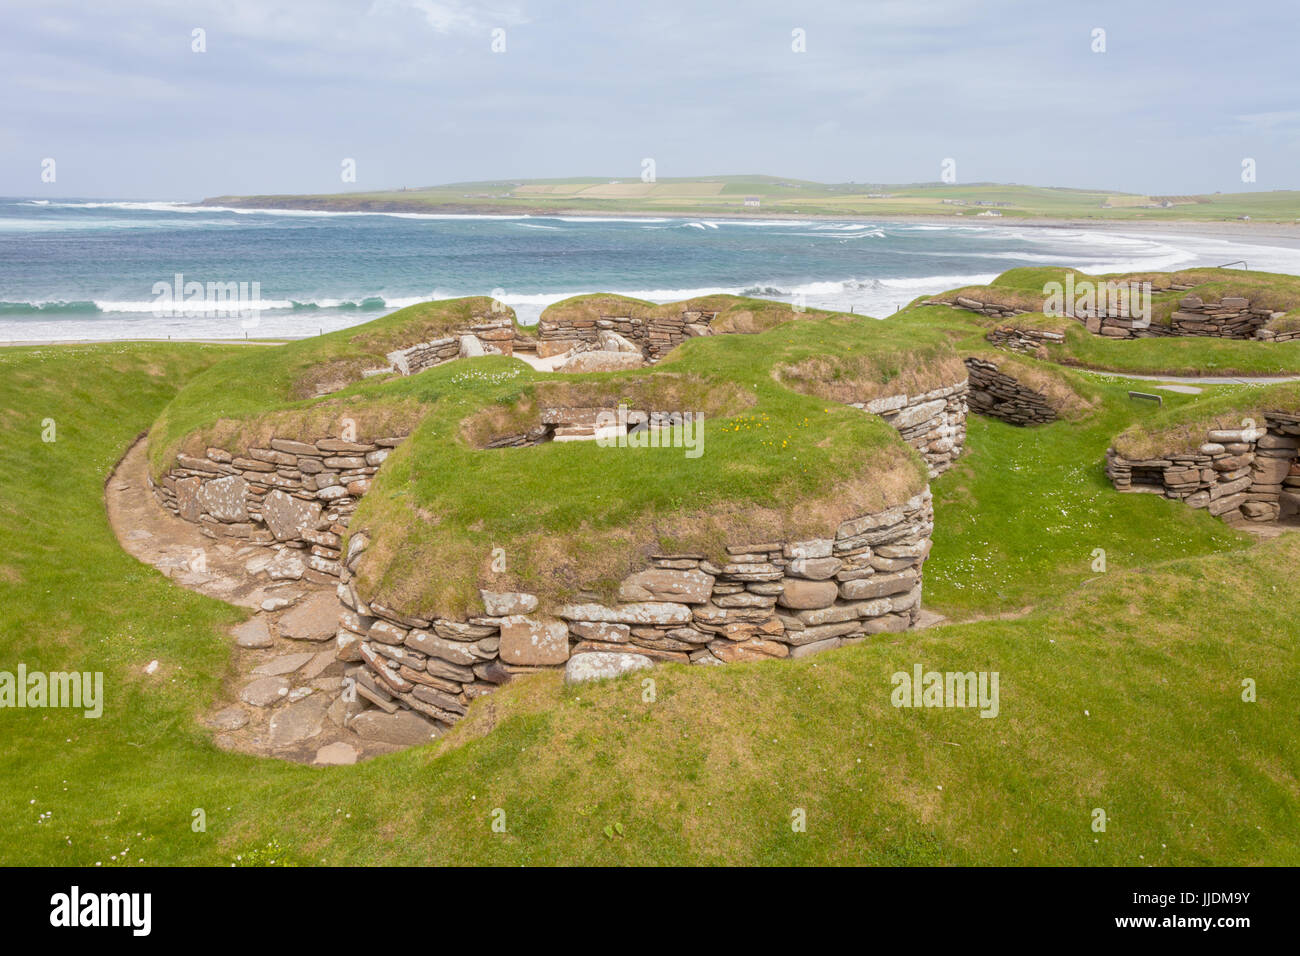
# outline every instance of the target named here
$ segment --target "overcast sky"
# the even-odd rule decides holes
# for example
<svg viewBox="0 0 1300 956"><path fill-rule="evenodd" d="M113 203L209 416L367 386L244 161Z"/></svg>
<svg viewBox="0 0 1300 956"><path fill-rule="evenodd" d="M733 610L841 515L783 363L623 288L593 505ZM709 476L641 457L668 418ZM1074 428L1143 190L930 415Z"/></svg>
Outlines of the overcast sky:
<svg viewBox="0 0 1300 956"><path fill-rule="evenodd" d="M650 156L660 177L754 172L827 181L899 183L938 180L942 159L955 158L958 180L1108 188L1163 194L1300 187L1300 78L1296 0L1219 4L1158 0L1077 3L1054 0L864 0L785 2L461 2L457 0L0 0L0 195L188 199L227 193L320 192L491 179L593 175L634 178ZM1242 159L1256 160L1257 183L1241 182ZM356 185L341 182L340 163L356 160ZM40 181L45 158L56 159L56 183ZM195 28L205 31L206 52L193 52ZM1104 29L1105 52L1093 52L1095 28ZM504 30L504 52L493 52L493 30ZM806 52L793 51L795 29L804 31Z"/></svg>

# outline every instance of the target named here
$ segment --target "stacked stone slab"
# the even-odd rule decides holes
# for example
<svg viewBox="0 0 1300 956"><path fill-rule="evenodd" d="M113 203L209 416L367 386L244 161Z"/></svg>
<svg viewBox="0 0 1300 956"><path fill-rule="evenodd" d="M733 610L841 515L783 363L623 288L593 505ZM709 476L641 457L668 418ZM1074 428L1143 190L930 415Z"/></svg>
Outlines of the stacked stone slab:
<svg viewBox="0 0 1300 956"><path fill-rule="evenodd" d="M1171 315L1171 325L1174 335L1207 336L1237 339L1256 338L1263 325L1282 314L1263 307L1252 307L1249 300L1243 297L1225 296L1218 302L1205 302L1199 296L1189 295L1180 300L1179 309Z"/></svg>
<svg viewBox="0 0 1300 956"><path fill-rule="evenodd" d="M711 334L709 324L716 315L716 311L687 310L674 315L655 316L648 319L636 316L602 315L597 318L543 317L538 323L537 348L539 357L547 357L578 349L600 348L599 338L602 331L612 331L637 345L648 362L656 362L687 338Z"/></svg>
<svg viewBox="0 0 1300 956"><path fill-rule="evenodd" d="M993 329L986 336L986 340L997 347L1025 354L1038 355L1042 349L1049 345L1060 344L1065 341L1064 333L1032 329L1025 329L1005 326Z"/></svg>
<svg viewBox="0 0 1300 956"><path fill-rule="evenodd" d="M1176 454L1150 459L1126 459L1112 448L1107 451L1106 472L1117 490L1156 493L1196 508L1207 508L1210 513L1227 521L1243 520L1265 522L1294 516L1300 508L1300 466L1297 462L1297 448L1300 443L1300 415L1268 411L1265 428L1219 429L1208 431L1207 440L1196 453Z"/></svg>
<svg viewBox="0 0 1300 956"><path fill-rule="evenodd" d="M474 315L474 322L448 335L391 352L386 356L391 365L387 368L371 370L371 374L394 370L401 375L411 375L460 357L471 357L487 354L513 355L516 333L512 319L507 315Z"/></svg>
<svg viewBox="0 0 1300 956"><path fill-rule="evenodd" d="M310 443L288 438L272 438L266 448L254 447L237 456L223 449L209 447L202 459L178 453L175 466L156 483L150 478L150 488L163 506L183 519L200 524L208 534L240 538L291 553L270 568L273 578L305 578L322 583L340 575L339 544L358 500L368 489L375 473L391 451L405 436L357 442L327 436Z"/></svg>
<svg viewBox="0 0 1300 956"><path fill-rule="evenodd" d="M1020 315L1027 314L1027 310L997 304L990 302L985 302L964 296L958 296L951 300L927 300L923 305L944 305L978 313L995 318L1008 318Z"/></svg>
<svg viewBox="0 0 1300 956"><path fill-rule="evenodd" d="M965 443L968 382L964 381L916 395L902 393L852 405L881 417L899 431L902 438L918 450L927 463L931 478L943 473L960 454Z"/></svg>
<svg viewBox="0 0 1300 956"><path fill-rule="evenodd" d="M716 562L701 554L657 554L621 583L615 603L583 599L542 614L535 594L481 590L483 613L466 619L415 616L365 599L354 576L368 543L363 533L351 536L338 594L342 605L337 643L360 698L391 713L402 708L424 715L436 732L459 720L473 700L517 675L564 666L568 679L624 673L662 662L716 665L740 661L797 658L877 635L904 631L916 622L921 606L923 564L929 553L934 517L929 489L899 506L845 521L826 538L797 541L771 541L727 547L725 559Z"/></svg>
<svg viewBox="0 0 1300 956"><path fill-rule="evenodd" d="M996 363L969 356L965 361L969 376L969 406L971 410L1015 425L1024 426L1047 423L1058 417L1043 394L1022 384L1010 375L1000 371Z"/></svg>
<svg viewBox="0 0 1300 956"><path fill-rule="evenodd" d="M1259 341L1278 342L1285 342L1300 339L1300 329L1288 331L1278 331L1261 328L1256 331L1255 336ZM1274 313L1275 318L1279 313Z"/></svg>

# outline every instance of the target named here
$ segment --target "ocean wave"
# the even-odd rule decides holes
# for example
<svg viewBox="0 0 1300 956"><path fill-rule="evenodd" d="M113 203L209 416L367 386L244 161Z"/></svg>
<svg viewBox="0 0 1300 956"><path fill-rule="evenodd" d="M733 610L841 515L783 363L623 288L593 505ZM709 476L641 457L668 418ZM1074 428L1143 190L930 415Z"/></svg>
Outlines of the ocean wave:
<svg viewBox="0 0 1300 956"><path fill-rule="evenodd" d="M258 215L312 218L355 217L377 216L393 218L423 220L515 220L535 218L526 214L481 214L425 213L393 211L351 210L320 210L218 206L176 201L33 201L33 204L44 203L53 208L80 209L114 209L141 212L189 214L218 212L242 215Z"/></svg>
<svg viewBox="0 0 1300 956"><path fill-rule="evenodd" d="M72 301L50 300L51 301L20 302L0 301L0 316L44 315L42 316L95 314L102 312L94 301Z"/></svg>

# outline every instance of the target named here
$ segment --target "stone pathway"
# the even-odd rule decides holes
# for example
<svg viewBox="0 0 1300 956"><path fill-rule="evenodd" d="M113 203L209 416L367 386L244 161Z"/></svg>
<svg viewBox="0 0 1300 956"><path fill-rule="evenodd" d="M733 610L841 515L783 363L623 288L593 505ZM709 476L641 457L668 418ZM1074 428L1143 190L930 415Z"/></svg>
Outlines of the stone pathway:
<svg viewBox="0 0 1300 956"><path fill-rule="evenodd" d="M229 632L235 675L201 721L214 731L214 742L222 749L320 765L341 765L401 749L400 737L388 726L350 725L358 706L343 699L343 664L336 659L335 637L340 606L333 586L294 578L274 579L276 552L271 548L214 536L164 510L147 490L147 446L142 438L131 447L105 486L105 500L110 523L125 550L181 586L252 611L252 617Z"/></svg>

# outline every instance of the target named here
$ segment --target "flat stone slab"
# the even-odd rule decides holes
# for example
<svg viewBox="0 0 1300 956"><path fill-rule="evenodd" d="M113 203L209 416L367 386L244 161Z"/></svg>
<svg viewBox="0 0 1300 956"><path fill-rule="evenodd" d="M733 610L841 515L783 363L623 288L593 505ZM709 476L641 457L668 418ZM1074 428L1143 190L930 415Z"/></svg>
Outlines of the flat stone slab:
<svg viewBox="0 0 1300 956"><path fill-rule="evenodd" d="M303 531L315 528L321 512L321 505L317 502L306 502L277 489L266 495L262 505L263 519L277 541L282 541L300 537Z"/></svg>
<svg viewBox="0 0 1300 956"><path fill-rule="evenodd" d="M277 656L256 667L251 673L255 676L276 676L288 674L298 670L313 659L316 655L311 652L304 652Z"/></svg>
<svg viewBox="0 0 1300 956"><path fill-rule="evenodd" d="M262 707L270 706L288 695L291 683L286 679L278 676L259 678L245 686L240 693L240 699L251 706Z"/></svg>
<svg viewBox="0 0 1300 956"><path fill-rule="evenodd" d="M306 567L302 559L292 552L286 551L278 555L264 568L272 580L300 580L305 572Z"/></svg>
<svg viewBox="0 0 1300 956"><path fill-rule="evenodd" d="M432 722L409 710L400 710L392 714L387 714L379 710L366 710L354 717L348 724L348 728L363 738L404 746L427 743L438 736L438 730Z"/></svg>
<svg viewBox="0 0 1300 956"><path fill-rule="evenodd" d="M580 654L570 658L565 668L565 683L572 684L586 681L612 678L631 672L651 668L654 664L649 658L640 654L599 651Z"/></svg>
<svg viewBox="0 0 1300 956"><path fill-rule="evenodd" d="M313 762L318 765L334 766L355 764L359 755L357 750L348 743L339 741L320 748L317 752Z"/></svg>
<svg viewBox="0 0 1300 956"><path fill-rule="evenodd" d="M231 633L240 647L254 649L272 647L273 641L266 620L263 616L258 615L233 629Z"/></svg>
<svg viewBox="0 0 1300 956"><path fill-rule="evenodd" d="M313 654L311 660L302 670L299 675L301 679L311 681L318 677L332 664L338 659L337 651L333 648Z"/></svg>
<svg viewBox="0 0 1300 956"><path fill-rule="evenodd" d="M274 712L269 724L268 733L270 746L276 750L294 746L320 734L329 703L322 695L312 695Z"/></svg>
<svg viewBox="0 0 1300 956"><path fill-rule="evenodd" d="M237 705L233 705L223 709L215 714L206 721L209 726L215 729L228 732L237 730L245 726L249 721L249 716L245 710Z"/></svg>
<svg viewBox="0 0 1300 956"><path fill-rule="evenodd" d="M338 628L340 605L335 592L322 590L312 594L280 617L277 623L277 630L281 636L297 640L322 641L333 638Z"/></svg>

